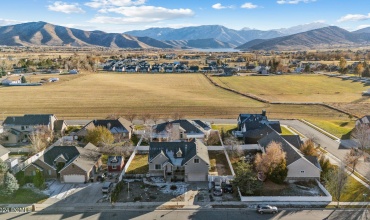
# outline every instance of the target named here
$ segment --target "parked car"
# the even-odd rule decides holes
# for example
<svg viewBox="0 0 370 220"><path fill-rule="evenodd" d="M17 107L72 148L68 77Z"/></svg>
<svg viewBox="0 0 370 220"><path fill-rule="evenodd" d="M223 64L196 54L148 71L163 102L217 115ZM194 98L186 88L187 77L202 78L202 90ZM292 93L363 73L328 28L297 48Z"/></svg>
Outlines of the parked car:
<svg viewBox="0 0 370 220"><path fill-rule="evenodd" d="M100 173L97 177L97 181L104 181L106 177L106 176L103 172L101 175Z"/></svg>
<svg viewBox="0 0 370 220"><path fill-rule="evenodd" d="M274 214L278 212L278 210L276 206L264 205L258 205L257 208L257 212L261 214L267 213L271 213Z"/></svg>
<svg viewBox="0 0 370 220"><path fill-rule="evenodd" d="M233 188L231 184L227 184L223 187L223 191L226 193L233 193Z"/></svg>
<svg viewBox="0 0 370 220"><path fill-rule="evenodd" d="M221 188L215 188L213 191L213 195L216 196L222 196L223 194L223 192Z"/></svg>
<svg viewBox="0 0 370 220"><path fill-rule="evenodd" d="M113 183L111 182L104 182L103 186L102 187L102 192L105 193L110 193L113 187Z"/></svg>

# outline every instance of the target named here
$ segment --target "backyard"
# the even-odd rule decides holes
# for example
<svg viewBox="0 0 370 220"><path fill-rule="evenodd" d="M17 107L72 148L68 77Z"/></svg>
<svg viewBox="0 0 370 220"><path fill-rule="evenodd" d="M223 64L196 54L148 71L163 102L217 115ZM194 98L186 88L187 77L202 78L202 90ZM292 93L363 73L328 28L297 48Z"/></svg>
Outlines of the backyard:
<svg viewBox="0 0 370 220"><path fill-rule="evenodd" d="M210 172L214 172L218 174L215 175L231 175L231 171L228 164L224 151L208 151L209 155L211 169Z"/></svg>
<svg viewBox="0 0 370 220"><path fill-rule="evenodd" d="M144 174L148 173L149 169L148 160L148 155L146 154L136 154L126 172L128 174Z"/></svg>

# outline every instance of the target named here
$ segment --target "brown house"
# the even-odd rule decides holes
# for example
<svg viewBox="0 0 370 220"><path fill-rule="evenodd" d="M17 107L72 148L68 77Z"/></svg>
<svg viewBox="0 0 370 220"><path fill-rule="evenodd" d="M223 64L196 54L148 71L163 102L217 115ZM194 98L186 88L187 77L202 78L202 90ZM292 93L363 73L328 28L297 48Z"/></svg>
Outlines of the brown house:
<svg viewBox="0 0 370 220"><path fill-rule="evenodd" d="M26 176L34 176L37 170L41 171L46 178L59 178L61 182L66 182L81 183L86 182L97 172L101 165L101 155L94 151L87 149L79 147L73 146L55 146L49 150L42 156L37 160L23 169Z"/></svg>

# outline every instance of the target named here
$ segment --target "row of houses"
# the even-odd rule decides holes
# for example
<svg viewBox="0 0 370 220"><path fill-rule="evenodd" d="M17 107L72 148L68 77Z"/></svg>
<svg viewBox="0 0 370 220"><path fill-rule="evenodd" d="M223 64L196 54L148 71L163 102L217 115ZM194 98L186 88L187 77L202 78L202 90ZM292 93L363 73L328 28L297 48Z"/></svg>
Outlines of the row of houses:
<svg viewBox="0 0 370 220"><path fill-rule="evenodd" d="M207 147L204 142L212 131L210 124L201 120L194 120L180 119L156 124L150 127L148 161L149 168L148 175L187 181L207 181L210 168L210 161ZM245 145L257 146L258 152L265 152L268 146L273 142L280 143L283 150L286 154L288 173L286 181L300 181L320 179L321 167L316 157L303 155L300 148L303 143L299 135L283 135L279 121L268 120L266 110L259 114L240 114L237 119L237 129L232 133L238 138L242 140ZM101 155L94 145L90 143L83 146L53 146L34 162L23 169L26 175L34 175L37 169L48 178L58 178L64 182L86 182L97 174L101 167ZM55 115L27 115L15 117L7 117L3 124L4 131L14 130L21 131L25 134L32 132L32 128L42 125L51 130L62 132L67 126L63 120L58 120ZM101 119L93 120L71 135L83 138L89 130L99 126L106 127L115 137L117 142L124 138L129 139L134 130L132 124L123 118L116 119ZM119 155L112 155L108 160L110 171L121 171L125 159ZM4 160L6 156L1 156L7 152L6 148L0 147L0 158ZM364 117L357 123L368 123L368 117Z"/></svg>

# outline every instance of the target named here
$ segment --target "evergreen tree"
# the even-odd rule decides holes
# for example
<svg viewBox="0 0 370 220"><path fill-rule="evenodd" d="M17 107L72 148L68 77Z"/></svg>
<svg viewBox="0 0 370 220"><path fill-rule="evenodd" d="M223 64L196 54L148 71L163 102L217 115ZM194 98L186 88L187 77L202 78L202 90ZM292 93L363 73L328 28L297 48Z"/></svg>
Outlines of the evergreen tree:
<svg viewBox="0 0 370 220"><path fill-rule="evenodd" d="M8 196L12 194L17 190L18 190L19 186L15 177L11 173L7 172L4 177L3 183L4 184L0 186L0 195L3 196Z"/></svg>
<svg viewBox="0 0 370 220"><path fill-rule="evenodd" d="M273 182L278 184L282 184L285 180L287 176L288 172L288 170L286 164L286 160L284 159L285 160L281 160L279 164L278 163L276 167L271 168L270 172L268 174L268 178Z"/></svg>
<svg viewBox="0 0 370 220"><path fill-rule="evenodd" d="M21 78L21 83L27 83L27 81L25 77L23 75Z"/></svg>
<svg viewBox="0 0 370 220"><path fill-rule="evenodd" d="M36 174L33 180L34 186L40 189L44 188L45 183L45 179L42 173L38 170L36 170Z"/></svg>
<svg viewBox="0 0 370 220"><path fill-rule="evenodd" d="M233 184L237 187L239 187L240 191L245 195L253 195L254 193L262 188L262 182L257 179L257 175L253 170L251 165L247 163L243 162L239 162L236 166L235 172L236 176L233 181Z"/></svg>

